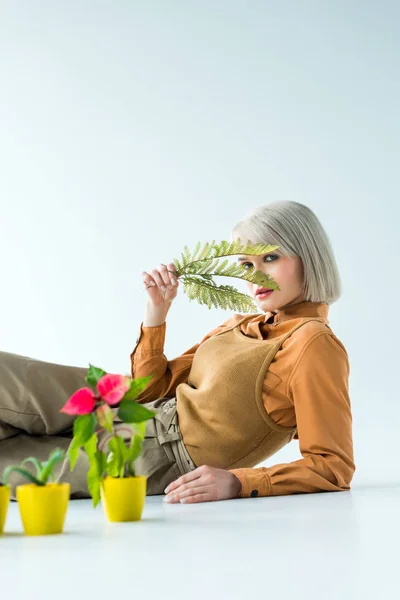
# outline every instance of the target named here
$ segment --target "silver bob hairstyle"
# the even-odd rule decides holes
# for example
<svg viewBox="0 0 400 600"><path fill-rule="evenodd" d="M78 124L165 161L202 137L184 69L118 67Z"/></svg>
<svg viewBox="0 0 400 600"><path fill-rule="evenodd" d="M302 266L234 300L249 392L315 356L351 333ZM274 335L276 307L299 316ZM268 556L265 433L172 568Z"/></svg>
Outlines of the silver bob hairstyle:
<svg viewBox="0 0 400 600"><path fill-rule="evenodd" d="M304 301L321 302L331 305L341 297L341 281L332 246L325 230L315 214L310 208L298 202L282 200L273 202L265 205L258 206L234 227L231 234L231 241L236 241L239 237L243 244L258 243L280 245L275 253L287 256L299 256L302 260L304 272L303 283Z"/></svg>

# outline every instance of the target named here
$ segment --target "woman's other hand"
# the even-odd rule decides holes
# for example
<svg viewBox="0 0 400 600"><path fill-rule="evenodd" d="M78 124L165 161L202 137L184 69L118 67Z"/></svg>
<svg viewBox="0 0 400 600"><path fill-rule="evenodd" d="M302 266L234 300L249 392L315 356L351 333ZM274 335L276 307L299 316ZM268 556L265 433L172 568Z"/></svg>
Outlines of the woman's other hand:
<svg viewBox="0 0 400 600"><path fill-rule="evenodd" d="M180 477L167 486L165 490L166 495L163 502L180 503L194 503L229 499L239 497L242 487L240 480L234 474L227 470L211 467L207 465L203 465Z"/></svg>

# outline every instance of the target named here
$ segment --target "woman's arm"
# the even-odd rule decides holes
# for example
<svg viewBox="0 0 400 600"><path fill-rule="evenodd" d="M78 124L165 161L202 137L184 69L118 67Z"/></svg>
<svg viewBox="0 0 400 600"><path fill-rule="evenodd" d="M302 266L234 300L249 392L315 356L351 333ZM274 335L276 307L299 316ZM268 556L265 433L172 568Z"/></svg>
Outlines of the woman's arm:
<svg viewBox="0 0 400 600"><path fill-rule="evenodd" d="M356 468L354 462L352 432L352 421L351 406L348 389L348 381L350 370L347 352L339 340L331 333L319 333L307 343L293 369L288 382L289 393L295 409L298 432L299 446L303 458L289 463L278 464L271 467L243 468L230 470L240 479L242 486L240 497L249 497L254 489L258 496L269 496L316 492L348 490Z"/></svg>

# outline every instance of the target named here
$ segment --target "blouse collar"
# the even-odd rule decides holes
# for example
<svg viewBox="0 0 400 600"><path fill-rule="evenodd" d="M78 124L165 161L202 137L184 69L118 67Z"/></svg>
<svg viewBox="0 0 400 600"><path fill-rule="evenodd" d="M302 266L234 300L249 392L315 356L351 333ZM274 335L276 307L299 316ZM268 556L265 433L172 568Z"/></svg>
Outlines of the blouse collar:
<svg viewBox="0 0 400 600"><path fill-rule="evenodd" d="M324 302L319 302L304 301L287 306L281 309L276 313L269 311L266 312L263 321L265 324L273 316L273 320L269 321L275 325L291 319L305 317L314 317L312 316L320 317L327 319L329 311L329 305Z"/></svg>

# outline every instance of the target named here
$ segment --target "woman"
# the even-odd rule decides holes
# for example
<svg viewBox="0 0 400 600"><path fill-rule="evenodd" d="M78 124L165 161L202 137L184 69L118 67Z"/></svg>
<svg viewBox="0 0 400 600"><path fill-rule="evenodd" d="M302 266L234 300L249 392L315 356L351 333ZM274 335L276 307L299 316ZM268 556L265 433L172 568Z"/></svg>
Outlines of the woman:
<svg viewBox="0 0 400 600"><path fill-rule="evenodd" d="M269 275L278 283L280 290L258 295L257 284L245 283L263 313L246 315L235 314L176 359L168 361L163 352L166 327L166 317L178 290L179 282L173 275L175 265L170 263L142 274L148 295L145 317L131 355L131 377L154 376L137 401L156 411L156 416L148 421L142 454L135 463L136 473L148 475L147 495L166 493L165 501L193 503L234 498L348 490L355 470L353 451L351 406L348 391L349 363L346 350L329 326L328 307L340 297L340 279L329 239L315 214L307 206L291 201L280 201L258 207L234 228L231 239L279 245L277 250L264 255L237 257L246 269L249 265ZM0 407L0 469L31 454L46 453L57 445L67 448L70 442L72 418L58 412L69 395L84 385L87 369L47 363L3 352L0 363L4 392ZM72 475L65 460L56 479L71 482L71 497L89 497L86 486L87 459L83 452ZM298 439L303 458L290 463L254 468L293 439ZM100 441L103 450L109 442L107 433ZM121 423L120 434L130 437Z"/></svg>

